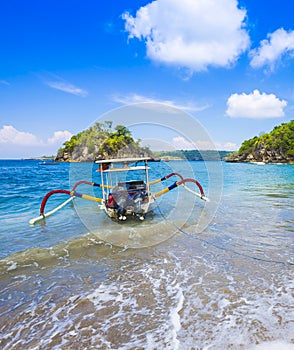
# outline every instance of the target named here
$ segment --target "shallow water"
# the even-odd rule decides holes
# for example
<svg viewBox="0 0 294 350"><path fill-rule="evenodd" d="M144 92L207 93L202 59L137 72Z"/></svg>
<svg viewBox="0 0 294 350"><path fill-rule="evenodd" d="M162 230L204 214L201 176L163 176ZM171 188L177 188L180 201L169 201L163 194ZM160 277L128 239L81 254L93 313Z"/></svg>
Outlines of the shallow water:
<svg viewBox="0 0 294 350"><path fill-rule="evenodd" d="M33 161L0 161L1 253L0 270L0 344L2 349L257 349L292 349L294 345L294 284L293 280L294 248L294 165L264 165L191 162L187 170L180 162L152 163L151 179L165 176L170 170L195 173L211 200L206 204L198 199L191 199L190 193L178 189L163 196L143 224L131 222L120 225L110 221L92 202L76 201L40 224L30 227L27 221L37 215L40 202L45 192L57 188L69 189L78 175L91 176L94 172L90 164L43 166ZM51 198L48 210L67 198ZM219 193L215 190L219 183L214 176L222 180Z"/></svg>

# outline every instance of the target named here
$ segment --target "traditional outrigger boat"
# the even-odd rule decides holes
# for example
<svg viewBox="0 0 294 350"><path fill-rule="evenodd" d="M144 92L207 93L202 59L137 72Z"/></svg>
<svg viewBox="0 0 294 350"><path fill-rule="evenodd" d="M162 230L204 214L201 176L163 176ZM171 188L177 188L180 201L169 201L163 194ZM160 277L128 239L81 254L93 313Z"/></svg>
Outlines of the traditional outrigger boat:
<svg viewBox="0 0 294 350"><path fill-rule="evenodd" d="M190 192L203 200L208 201L208 199L205 195L202 187L197 180L190 178L184 178L178 173L174 172L156 180L150 181L149 176L149 167L148 162L153 160L150 158L147 157L143 158L128 158L104 160L100 160L95 162L98 166L97 172L100 172L101 183L90 182L85 180L78 181L72 188L71 191L65 190L54 190L47 193L43 199L40 208L40 216L30 220L31 225L53 214L73 200L76 197L100 203L100 209L103 209L108 216L115 221L124 221L128 218L134 218L140 220L144 220L151 204L160 196L181 185ZM45 212L45 206L49 198L56 193L68 194L70 198L56 208L46 213ZM101 188L102 192L102 197L92 196L78 192L77 187L83 184ZM173 176L177 176L180 180L175 182L171 185L153 194L151 191L151 186L157 183L162 182ZM185 185L190 182L197 186L200 193L194 191Z"/></svg>

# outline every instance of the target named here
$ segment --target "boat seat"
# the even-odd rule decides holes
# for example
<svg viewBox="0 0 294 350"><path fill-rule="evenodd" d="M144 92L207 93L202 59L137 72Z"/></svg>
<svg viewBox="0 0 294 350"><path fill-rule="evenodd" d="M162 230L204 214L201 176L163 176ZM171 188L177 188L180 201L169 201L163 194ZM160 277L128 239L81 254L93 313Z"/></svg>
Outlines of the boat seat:
<svg viewBox="0 0 294 350"><path fill-rule="evenodd" d="M131 192L133 191L146 190L146 185L143 180L133 180L135 181L131 181L119 183L118 184L119 187L124 187L128 192L131 191Z"/></svg>

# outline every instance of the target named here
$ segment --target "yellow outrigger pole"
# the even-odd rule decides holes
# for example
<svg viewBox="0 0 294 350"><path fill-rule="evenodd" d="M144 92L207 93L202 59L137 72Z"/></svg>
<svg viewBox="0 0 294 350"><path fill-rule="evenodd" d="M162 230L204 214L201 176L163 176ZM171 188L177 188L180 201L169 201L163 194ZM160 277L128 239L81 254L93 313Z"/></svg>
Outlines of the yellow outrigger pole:
<svg viewBox="0 0 294 350"><path fill-rule="evenodd" d="M182 180L175 182L171 185L160 191L154 194L153 197L156 198L164 194L177 187L181 185L187 190L192 193L196 196L200 198L205 201L209 201L209 200L205 195L202 187L198 181L194 179L190 178L185 178L187 179L182 178ZM187 182L191 182L197 185L200 191L200 195L196 192L187 187L186 184ZM168 178L166 177L161 179L158 182L160 181L164 181L162 179ZM172 173L169 177L175 174L176 173ZM176 174L176 175L180 175L178 174ZM153 182L156 183L158 183L157 182Z"/></svg>
<svg viewBox="0 0 294 350"><path fill-rule="evenodd" d="M72 201L75 197L81 198L92 201L100 203L102 202L102 198L100 198L79 193L75 191L59 190L54 190L47 193L47 194L43 199L40 208L40 215L37 217L30 220L28 224L33 225L36 223L43 220L48 217L52 215ZM53 194L57 194L55 193L61 193L66 194L72 196L54 209L46 213L44 213L46 203L50 196L51 197Z"/></svg>

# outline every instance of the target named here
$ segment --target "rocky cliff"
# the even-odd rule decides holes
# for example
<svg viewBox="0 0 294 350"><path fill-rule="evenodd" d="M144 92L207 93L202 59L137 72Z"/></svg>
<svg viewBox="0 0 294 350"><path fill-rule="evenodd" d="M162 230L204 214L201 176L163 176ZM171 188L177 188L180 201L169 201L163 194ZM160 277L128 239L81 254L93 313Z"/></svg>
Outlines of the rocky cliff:
<svg viewBox="0 0 294 350"><path fill-rule="evenodd" d="M254 162L275 163L294 163L294 156L287 156L282 152L279 150L269 150L263 147L260 147L248 153L237 153L231 154L225 158L225 161L230 162Z"/></svg>
<svg viewBox="0 0 294 350"><path fill-rule="evenodd" d="M294 163L294 119L291 122L282 124L276 127L269 133L244 141L238 151L226 157L225 161L232 162L253 162L276 163Z"/></svg>

